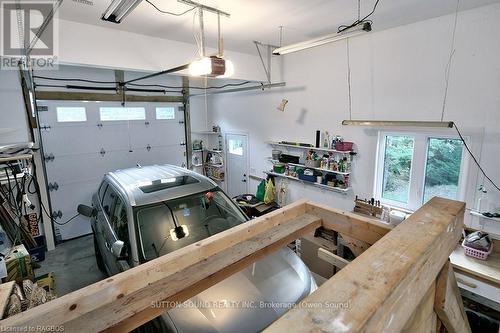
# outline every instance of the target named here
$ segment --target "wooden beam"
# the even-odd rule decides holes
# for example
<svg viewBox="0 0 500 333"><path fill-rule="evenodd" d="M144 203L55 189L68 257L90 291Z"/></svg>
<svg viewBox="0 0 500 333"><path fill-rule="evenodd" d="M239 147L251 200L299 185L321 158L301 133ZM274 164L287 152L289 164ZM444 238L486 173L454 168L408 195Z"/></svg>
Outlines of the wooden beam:
<svg viewBox="0 0 500 333"><path fill-rule="evenodd" d="M318 257L323 260L331 264L340 269L344 268L346 266L350 263L349 261L322 248L318 248Z"/></svg>
<svg viewBox="0 0 500 333"><path fill-rule="evenodd" d="M324 227L338 232L367 243L371 245L375 243L393 228L377 219L362 216L326 206L312 203L307 203L306 208L307 212L321 218Z"/></svg>
<svg viewBox="0 0 500 333"><path fill-rule="evenodd" d="M421 208L373 245L304 300L299 307L294 307L266 329L266 332L378 332L392 333L400 332L412 314L415 308L422 300L426 291L430 288L461 236L465 203L434 197ZM307 204L309 214L319 213L324 223L327 218L330 225L358 239L368 242L376 242L375 238L385 230L377 225L361 226L360 221L344 214L345 218L338 221L324 207L314 209L312 204ZM350 229L347 221L353 221Z"/></svg>
<svg viewBox="0 0 500 333"><path fill-rule="evenodd" d="M193 295L187 291L193 286L198 293L224 278L229 273L243 268L277 247L272 245L276 243L281 245L320 226L321 222L319 218L305 213L305 201L300 201L262 217L252 220L124 272L4 320L0 321L0 326L15 329L20 327L54 325L63 325L66 332L100 331L117 324L151 307L152 302L171 300L184 301ZM152 311L129 327L133 327L157 315Z"/></svg>
<svg viewBox="0 0 500 333"><path fill-rule="evenodd" d="M7 306L9 302L10 296L14 287L15 283L15 281L9 281L4 283L0 284L0 320L5 314L5 313Z"/></svg>
<svg viewBox="0 0 500 333"><path fill-rule="evenodd" d="M434 311L434 301L435 297L436 287L435 283L433 283L425 295L420 303L414 311L413 314L405 325L401 332L402 333L426 333L435 332L437 328L437 319L436 315Z"/></svg>
<svg viewBox="0 0 500 333"><path fill-rule="evenodd" d="M37 89L36 96L37 100L60 100L83 101L111 101L122 102L122 98L121 94L107 93L96 93L74 92L50 91L38 91ZM161 96L131 95L126 94L126 98L127 102L161 102L166 103L170 102L179 103L183 103L183 96Z"/></svg>
<svg viewBox="0 0 500 333"><path fill-rule="evenodd" d="M446 328L449 333L470 333L471 329L464 308L462 300L452 266L449 261L444 266L438 276L437 281L437 290L435 296L434 308L440 320Z"/></svg>
<svg viewBox="0 0 500 333"><path fill-rule="evenodd" d="M344 245L350 249L353 254L357 257L360 255L370 247L370 244L367 243L341 233L340 234L340 235L344 241Z"/></svg>
<svg viewBox="0 0 500 333"><path fill-rule="evenodd" d="M287 245L308 231L315 230L318 226L319 220L313 217L313 223L299 230L293 232L289 235L274 243L230 265L216 273L163 301L169 301L169 305L175 302L180 303L202 292L212 286L232 275L238 272L259 259L274 252ZM115 332L117 333L130 331L163 313L170 308L166 307L160 308L156 307L150 307L140 312L112 327L106 330L106 332Z"/></svg>

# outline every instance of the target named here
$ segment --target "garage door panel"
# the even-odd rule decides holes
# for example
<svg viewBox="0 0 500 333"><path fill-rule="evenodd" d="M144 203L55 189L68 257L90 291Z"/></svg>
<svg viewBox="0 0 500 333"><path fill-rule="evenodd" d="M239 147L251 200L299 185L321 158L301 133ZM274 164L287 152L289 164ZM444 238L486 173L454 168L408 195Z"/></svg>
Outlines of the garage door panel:
<svg viewBox="0 0 500 333"><path fill-rule="evenodd" d="M181 166L185 161L184 153L184 149L180 146L169 146L165 147L154 147L149 151L138 151L134 153L133 157L136 162L143 166L149 165L160 164L171 164Z"/></svg>
<svg viewBox="0 0 500 333"><path fill-rule="evenodd" d="M146 119L133 121L100 121L99 108L109 106L119 106L119 103L114 103L43 101L48 107L48 111L40 113L40 121L51 128L47 131L41 131L45 155L53 154L54 159L46 161L47 181L52 184L56 182L59 188L50 192L52 211L61 211L63 215L57 222L63 222L75 215L77 205L81 203L89 204L103 177L106 172L133 167L137 165L167 164L182 165L185 161L185 146L181 146L181 142L185 142L184 125L178 123L183 113L176 111L176 120L156 120L155 108L165 104L155 103L130 103L130 106L146 107ZM80 217L65 225L55 225L63 240L87 234L91 231L88 219ZM58 106L85 107L87 121L58 123L56 110Z"/></svg>
<svg viewBox="0 0 500 333"><path fill-rule="evenodd" d="M157 123L147 126L145 131L139 131L135 130L131 132L131 140L133 145L142 146L147 146L148 144L152 146L156 146L168 144L179 144L184 138L184 126L176 121L174 122L169 122ZM168 137L177 139L175 142L169 142L165 139Z"/></svg>
<svg viewBox="0 0 500 333"><path fill-rule="evenodd" d="M95 151L95 147L98 146L98 131L97 127L67 126L52 127L48 132L43 134L43 145L47 148L45 152L47 154L53 153L55 151L59 154L89 153Z"/></svg>
<svg viewBox="0 0 500 333"><path fill-rule="evenodd" d="M91 181L76 182L68 184L64 184L60 185L57 191L51 191L51 199L53 203L52 207L53 211L61 211L63 217L55 219L56 225L60 231L61 235L63 239L69 239L92 232L88 218L81 216L77 217L68 223L66 222L72 217L77 214L77 205L82 204L91 205L93 193L97 190L102 178ZM67 223L59 226L57 223Z"/></svg>
<svg viewBox="0 0 500 333"><path fill-rule="evenodd" d="M55 156L53 161L46 162L48 181L51 182L56 182L60 185L65 184L84 181L102 177L104 173L103 169L105 166L105 158L96 153L89 154L83 154L67 155L63 156L59 155Z"/></svg>

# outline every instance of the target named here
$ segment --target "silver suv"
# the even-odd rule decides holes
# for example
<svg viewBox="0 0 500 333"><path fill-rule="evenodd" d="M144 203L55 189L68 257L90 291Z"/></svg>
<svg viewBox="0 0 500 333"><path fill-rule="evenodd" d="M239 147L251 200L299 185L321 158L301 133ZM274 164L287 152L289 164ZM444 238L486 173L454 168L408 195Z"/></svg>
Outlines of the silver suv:
<svg viewBox="0 0 500 333"><path fill-rule="evenodd" d="M93 197L92 207L81 205L77 209L81 214L91 218L97 264L100 269L112 275L174 251L245 222L249 220L235 203L212 181L206 177L180 167L164 165L132 168L106 174L98 191ZM286 247L260 260L199 294L180 306L170 310L149 324L149 330L168 332L255 332L260 331L275 320L291 306L316 289L316 284L308 269L296 254Z"/></svg>

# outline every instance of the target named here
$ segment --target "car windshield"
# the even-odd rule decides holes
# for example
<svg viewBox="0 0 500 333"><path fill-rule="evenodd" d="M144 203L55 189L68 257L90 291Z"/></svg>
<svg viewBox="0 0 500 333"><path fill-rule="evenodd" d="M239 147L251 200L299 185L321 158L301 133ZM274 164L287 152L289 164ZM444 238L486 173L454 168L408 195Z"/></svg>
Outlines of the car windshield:
<svg viewBox="0 0 500 333"><path fill-rule="evenodd" d="M151 205L136 208L136 218L139 237L139 252L143 254L145 260L153 259L209 237L246 221L246 217L240 212L232 201L219 189L200 193Z"/></svg>

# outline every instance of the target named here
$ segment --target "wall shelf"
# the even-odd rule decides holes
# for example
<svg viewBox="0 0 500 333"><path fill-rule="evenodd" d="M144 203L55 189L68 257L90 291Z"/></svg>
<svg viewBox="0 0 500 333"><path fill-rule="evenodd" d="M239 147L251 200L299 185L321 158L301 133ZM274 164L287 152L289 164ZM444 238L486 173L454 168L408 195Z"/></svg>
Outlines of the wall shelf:
<svg viewBox="0 0 500 333"><path fill-rule="evenodd" d="M192 131L190 132L194 134L205 135L222 135L222 133L221 132L205 131Z"/></svg>
<svg viewBox="0 0 500 333"><path fill-rule="evenodd" d="M326 152L331 153L340 154L344 154L348 155L353 151L341 151L333 149L312 147L302 146L290 144L285 144L277 142L269 142L267 143L273 146L291 148L295 149L310 150Z"/></svg>
<svg viewBox="0 0 500 333"><path fill-rule="evenodd" d="M284 178L297 181L305 184L317 187L328 190L345 194L350 190L350 187L346 188L344 188L334 187L314 182L305 181L295 177L284 175L286 174L281 174L273 172L269 172L265 171L264 173L271 176L275 176L277 177Z"/></svg>
<svg viewBox="0 0 500 333"><path fill-rule="evenodd" d="M209 178L217 182L223 182L224 180L223 178L219 178L212 176L208 176Z"/></svg>
<svg viewBox="0 0 500 333"><path fill-rule="evenodd" d="M348 175L350 175L350 172L343 172L330 170L317 167L313 167L307 166L303 164L289 163L281 162L277 160L270 158L269 157L269 161L273 163L282 163L287 165L292 166L311 169L329 173L343 175L343 176Z"/></svg>
<svg viewBox="0 0 500 333"><path fill-rule="evenodd" d="M470 210L470 215L475 216L486 219L495 221L500 222L500 218L490 217L485 216L481 213L478 211L474 210Z"/></svg>

